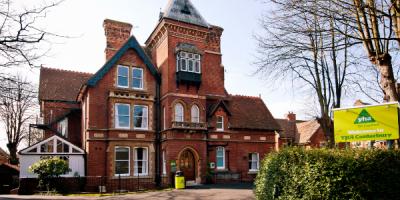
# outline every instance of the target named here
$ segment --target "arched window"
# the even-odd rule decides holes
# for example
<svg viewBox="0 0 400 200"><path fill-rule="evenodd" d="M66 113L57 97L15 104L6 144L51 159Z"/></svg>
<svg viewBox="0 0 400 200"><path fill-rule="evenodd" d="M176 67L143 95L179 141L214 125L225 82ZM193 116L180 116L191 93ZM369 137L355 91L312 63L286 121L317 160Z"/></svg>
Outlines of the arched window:
<svg viewBox="0 0 400 200"><path fill-rule="evenodd" d="M175 121L178 122L183 122L184 120L184 112L182 104L178 103L175 106Z"/></svg>
<svg viewBox="0 0 400 200"><path fill-rule="evenodd" d="M195 123L199 123L200 122L199 111L199 107L197 105L193 105L191 109L191 122Z"/></svg>

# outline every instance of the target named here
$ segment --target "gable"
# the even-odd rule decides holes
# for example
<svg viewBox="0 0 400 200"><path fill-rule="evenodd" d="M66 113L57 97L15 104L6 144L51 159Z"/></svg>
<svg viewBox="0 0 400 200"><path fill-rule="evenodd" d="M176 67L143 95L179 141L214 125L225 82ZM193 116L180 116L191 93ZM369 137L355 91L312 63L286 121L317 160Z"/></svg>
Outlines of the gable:
<svg viewBox="0 0 400 200"><path fill-rule="evenodd" d="M150 59L147 55L134 36L131 36L128 40L115 54L112 58L108 60L104 66L98 71L87 81L87 85L92 87L96 85L112 68L122 57L129 49L133 49L144 63L151 73L156 79L159 83L160 82L160 78L158 72L156 68L152 63Z"/></svg>
<svg viewBox="0 0 400 200"><path fill-rule="evenodd" d="M69 154L80 155L85 154L84 150L76 146L70 142L56 135L53 136L37 143L20 151L19 154L22 155L62 155Z"/></svg>

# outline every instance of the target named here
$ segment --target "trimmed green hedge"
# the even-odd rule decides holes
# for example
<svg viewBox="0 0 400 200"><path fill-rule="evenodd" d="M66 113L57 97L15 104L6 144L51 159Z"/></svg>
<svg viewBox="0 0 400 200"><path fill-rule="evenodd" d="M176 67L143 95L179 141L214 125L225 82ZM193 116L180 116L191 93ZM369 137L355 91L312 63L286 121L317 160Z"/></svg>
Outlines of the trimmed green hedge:
<svg viewBox="0 0 400 200"><path fill-rule="evenodd" d="M339 150L325 149L305 150L301 148L288 148L276 153L269 154L263 161L255 183L256 185L255 191L257 199L261 200L278 199L290 200L293 199L400 199L400 151L396 150L387 151L385 150Z"/></svg>

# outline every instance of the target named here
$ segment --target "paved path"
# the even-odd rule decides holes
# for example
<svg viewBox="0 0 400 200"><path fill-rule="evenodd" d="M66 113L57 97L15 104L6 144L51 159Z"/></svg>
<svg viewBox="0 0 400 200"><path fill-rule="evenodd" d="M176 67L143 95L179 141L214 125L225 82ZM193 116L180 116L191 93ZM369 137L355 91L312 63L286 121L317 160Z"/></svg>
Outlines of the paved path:
<svg viewBox="0 0 400 200"><path fill-rule="evenodd" d="M32 195L28 196L10 195L0 195L0 199L4 200L27 199L32 200L47 199L45 200L56 199L60 199L64 200L68 199L77 200L91 200L95 199L114 200L204 200L251 200L255 199L253 192L250 185L244 184L231 184L227 185L210 185L200 186L183 190L160 191L135 194L123 195L119 196L99 197L75 197L53 196L42 196Z"/></svg>

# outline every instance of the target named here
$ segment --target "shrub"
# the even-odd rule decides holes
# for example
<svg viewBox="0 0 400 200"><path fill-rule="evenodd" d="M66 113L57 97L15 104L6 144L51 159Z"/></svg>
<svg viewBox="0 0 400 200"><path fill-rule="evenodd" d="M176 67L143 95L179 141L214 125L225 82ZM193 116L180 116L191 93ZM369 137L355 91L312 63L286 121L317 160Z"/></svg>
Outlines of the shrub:
<svg viewBox="0 0 400 200"><path fill-rule="evenodd" d="M400 197L400 169L400 151L394 150L389 151L383 150L341 150L325 149L305 150L301 148L289 148L276 153L269 154L263 161L255 182L256 186L255 191L257 199L263 200L272 199L380 199L399 199Z"/></svg>
<svg viewBox="0 0 400 200"><path fill-rule="evenodd" d="M47 191L54 190L56 189L54 183L51 181L58 181L54 179L60 177L60 175L65 174L71 171L68 164L65 160L61 159L58 157L51 157L53 158L49 158L43 159L35 163L29 167L29 171L38 175L39 185L37 186L41 189L46 189Z"/></svg>

